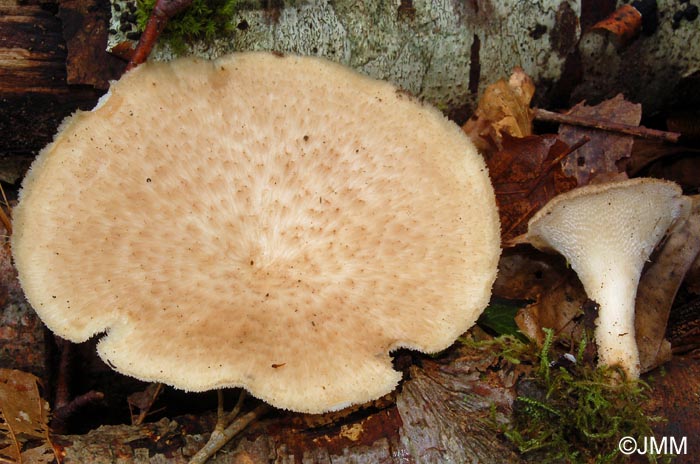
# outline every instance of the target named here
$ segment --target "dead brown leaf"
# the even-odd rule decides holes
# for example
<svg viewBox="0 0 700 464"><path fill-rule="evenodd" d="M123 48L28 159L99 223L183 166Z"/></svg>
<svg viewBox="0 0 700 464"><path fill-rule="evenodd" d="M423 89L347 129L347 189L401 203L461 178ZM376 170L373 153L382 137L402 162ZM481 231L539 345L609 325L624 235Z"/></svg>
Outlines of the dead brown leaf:
<svg viewBox="0 0 700 464"><path fill-rule="evenodd" d="M573 322L582 314L582 307L588 298L574 271L567 267L565 259L559 255L542 253L525 246L505 251L499 263L499 273L493 288L493 295L512 300L529 300L533 302L519 311L515 320L521 332L541 345L544 337L543 327L554 329L558 337L565 339L580 332L578 324Z"/></svg>
<svg viewBox="0 0 700 464"><path fill-rule="evenodd" d="M645 139L636 139L629 159L625 164L627 173L631 176L641 176L653 163L665 161L664 159L687 155L700 158L700 149L692 148L675 144L669 144L659 140Z"/></svg>
<svg viewBox="0 0 700 464"><path fill-rule="evenodd" d="M551 135L515 138L503 133L502 140L502 149L486 159L494 188L501 218L503 245L511 245L512 239L525 232L529 218L553 197L576 187L576 179L564 175L560 161L571 152L570 147L555 136Z"/></svg>
<svg viewBox="0 0 700 464"><path fill-rule="evenodd" d="M696 259L691 265L686 275L686 283L688 290L692 293L696 294L700 294L700 254Z"/></svg>
<svg viewBox="0 0 700 464"><path fill-rule="evenodd" d="M56 456L50 441L48 425L49 413L48 403L41 398L39 390L38 380L34 375L21 371L9 369L0 369L0 435L0 460L19 463L33 463L52 462Z"/></svg>
<svg viewBox="0 0 700 464"><path fill-rule="evenodd" d="M533 115L529 105L535 90L534 82L521 68L516 67L507 82L503 79L487 87L473 116L464 124L463 129L481 151L487 153L495 148L500 149L503 133L514 137L525 137L532 134L532 125Z"/></svg>
<svg viewBox="0 0 700 464"><path fill-rule="evenodd" d="M516 316L515 320L520 330L537 343L542 344L544 340L544 333L541 328L549 328L554 330L557 338L565 340L576 338L580 332L576 319L583 314L582 308L587 299L585 291L574 271L570 269L561 269L559 282L545 291L536 302L520 310Z"/></svg>
<svg viewBox="0 0 700 464"><path fill-rule="evenodd" d="M671 356L670 343L664 338L671 308L677 292L691 265L696 259L700 250L700 196L695 196L691 213L687 221L673 230L667 240L657 252L640 280L636 301L635 325L636 337L640 358L641 371L646 372L668 361Z"/></svg>
<svg viewBox="0 0 700 464"><path fill-rule="evenodd" d="M566 175L575 177L579 186L588 185L593 177L603 174L618 174L622 170L617 166L620 160L630 157L634 140L632 136L620 134L583 127L562 124L559 129L559 138L566 143L572 144L584 137L588 137L589 141L574 153L570 154L563 162L563 170ZM596 120L635 125L640 124L642 111L641 105L626 101L622 95L618 95L595 106L586 106L584 102L578 104L569 110L567 114L581 116Z"/></svg>
<svg viewBox="0 0 700 464"><path fill-rule="evenodd" d="M535 300L543 293L560 282L561 278L561 271L565 266L565 260L560 256L553 254L545 254L528 246L508 249L503 252L498 265L498 273L493 289L493 295L510 300Z"/></svg>
<svg viewBox="0 0 700 464"><path fill-rule="evenodd" d="M145 390L133 393L128 396L127 400L131 414L132 425L140 425L148 414L150 413L154 403L162 391L163 385L162 383L150 383ZM139 410L138 414L133 414L133 407Z"/></svg>

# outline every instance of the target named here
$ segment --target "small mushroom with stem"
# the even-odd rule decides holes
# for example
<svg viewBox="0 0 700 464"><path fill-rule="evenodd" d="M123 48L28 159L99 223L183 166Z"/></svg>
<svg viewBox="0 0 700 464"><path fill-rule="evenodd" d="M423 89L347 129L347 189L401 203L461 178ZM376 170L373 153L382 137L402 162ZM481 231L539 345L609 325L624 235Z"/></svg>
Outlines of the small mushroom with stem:
<svg viewBox="0 0 700 464"><path fill-rule="evenodd" d="M620 366L629 378L638 378L640 373L639 356L635 335L635 295L643 267L656 246L666 233L689 210L689 202L676 183L653 179L642 178L604 184L585 186L557 196L546 205L529 221L527 237L530 243L538 249L557 251L565 257L580 279L589 298L599 304L599 311L595 332L599 365Z"/></svg>
<svg viewBox="0 0 700 464"><path fill-rule="evenodd" d="M314 58L251 53L207 61L192 58L142 65L122 76L93 111L77 113L64 122L53 143L39 155L25 179L14 218L12 249L20 281L30 302L50 330L77 343L99 334L98 354L117 371L147 381L162 382L191 392L239 386L275 407L308 413L322 413L375 399L393 390L402 376L392 366L390 351L403 347L431 353L445 349L472 325L489 301L500 252L499 223L494 194L484 161L464 133L435 109L413 99L387 83L376 81L334 63Z"/></svg>

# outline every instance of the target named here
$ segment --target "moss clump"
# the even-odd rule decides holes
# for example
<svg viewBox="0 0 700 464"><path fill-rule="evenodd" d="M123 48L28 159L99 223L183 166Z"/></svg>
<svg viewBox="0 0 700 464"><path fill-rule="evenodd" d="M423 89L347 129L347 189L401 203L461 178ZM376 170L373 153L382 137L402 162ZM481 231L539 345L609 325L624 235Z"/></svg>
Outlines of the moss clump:
<svg viewBox="0 0 700 464"><path fill-rule="evenodd" d="M459 340L471 349L492 356L496 355L501 362L491 368L515 368L522 372L523 378L519 381L511 419L507 425L498 420L494 409L493 424L519 451L527 461L549 463L605 463L628 462L628 456L623 455L618 448L619 440L625 436L648 437L653 435L651 424L663 419L645 414L640 408L648 399L651 388L643 381L620 381L625 376L620 370L609 368L598 368L586 362L586 339L580 342L574 359L561 358L556 351L552 330L545 329L546 337L541 349L532 342L524 342L517 335L508 334L479 341L466 337ZM649 462L667 462L671 459L647 455Z"/></svg>
<svg viewBox="0 0 700 464"><path fill-rule="evenodd" d="M651 423L662 419L645 414L640 407L648 399L649 385L642 381L620 381L624 376L620 371L610 368L597 368L586 364L583 358L585 340L581 343L576 360L565 366L549 362L552 354L553 331L545 329L547 335L544 345L540 351L530 377L519 384L518 393L514 406L513 419L509 425L501 427L501 431L519 450L524 456L540 462L599 463L627 462L628 457L622 454L618 448L619 440L626 436L639 437L652 436ZM657 462L657 457L648 455L649 462Z"/></svg>
<svg viewBox="0 0 700 464"><path fill-rule="evenodd" d="M238 0L193 0L193 4L170 20L163 31L162 39L170 45L176 53L181 54L185 52L187 43L196 40L202 40L206 42L211 42L217 38L227 35L233 32L235 26L232 21ZM137 25L140 31L143 31L149 16L154 7L156 0L137 0Z"/></svg>
<svg viewBox="0 0 700 464"><path fill-rule="evenodd" d="M532 363L537 358L532 344L524 342L518 335L505 334L494 338L476 340L471 335L459 338L459 342L471 349L484 354L484 356L495 356L502 359L506 363L513 365L518 365L522 362Z"/></svg>

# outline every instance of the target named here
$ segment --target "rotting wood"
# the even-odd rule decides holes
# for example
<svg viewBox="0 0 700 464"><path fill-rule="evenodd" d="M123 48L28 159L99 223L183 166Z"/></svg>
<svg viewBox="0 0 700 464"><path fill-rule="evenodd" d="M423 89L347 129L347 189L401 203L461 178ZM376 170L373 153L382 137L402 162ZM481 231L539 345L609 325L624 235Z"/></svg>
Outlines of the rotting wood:
<svg viewBox="0 0 700 464"><path fill-rule="evenodd" d="M366 0L323 0L311 2L250 0L239 4L232 21L237 26L231 37L218 39L210 46L198 42L192 46L193 53L211 57L234 50L276 50L281 52L320 55L346 64L374 77L389 80L436 105L461 122L473 111L478 94L488 84L508 75L516 64L524 68L537 84L536 105L543 107L568 106L585 98L594 104L622 92L632 101L643 103L646 115L666 107L672 99L682 106L698 102L697 84L700 77L696 65L700 57L700 47L687 47L700 40L699 19L674 22L671 18L686 6L676 0L658 0L658 28L646 32L621 48L601 29L591 30L587 27L605 18L619 3L612 0L541 0L524 2L513 0L466 2L434 2ZM111 46L128 43L125 35L136 31L114 19ZM172 50L165 46L156 47L156 55L164 58L172 56ZM122 5L130 0L111 0Z"/></svg>
<svg viewBox="0 0 700 464"><path fill-rule="evenodd" d="M700 443L697 439L700 428L700 403L698 399L700 392L700 360L687 356L674 356L661 372L656 371L645 379L650 380L652 390L649 403L643 406L648 413L666 418L652 426L659 442L665 437L667 441L674 440L679 446L685 437L687 445L686 453L677 455L672 462L676 464L697 464L697 457L700 452ZM644 437L636 437L641 443Z"/></svg>
<svg viewBox="0 0 700 464"><path fill-rule="evenodd" d="M212 463L249 462L367 463L454 462L476 461L486 463L519 462L519 458L497 432L495 423L510 414L510 406L513 400L513 377L505 370L494 372L488 369L492 360L473 356L467 349L458 348L441 360L423 359L422 365L410 368L410 378L404 382L395 402L378 409L372 406L315 426L304 420L310 416L274 411L262 420L254 423L208 462ZM85 435L57 436L54 441L61 446L65 464L88 462L99 463L108 462L116 456L125 461L136 463L161 462L184 463L197 452L214 426L214 414L196 418L188 416L137 426L103 426Z"/></svg>
<svg viewBox="0 0 700 464"><path fill-rule="evenodd" d="M254 423L208 462L212 464L235 463L294 463L368 463L467 462L496 463L521 461L490 423L491 403L495 406L497 420L509 414L513 391L506 373L487 369L488 360L471 359L467 356L454 358L450 363L426 360L423 366L411 368L411 378L403 384L396 403L383 409L356 412L342 420L316 427L304 425L303 415L275 412L263 420ZM136 464L156 462L186 463L205 442L215 423L215 414L199 416L183 416L137 426L103 426L84 435L53 436L54 442L60 446L65 464L91 462L96 464L111 463L116 459ZM658 436L688 437L688 453L673 462L692 463L692 450L697 448L690 438L697 436L700 407L695 397L700 390L700 360L677 356L666 366L664 375L653 374L651 382L654 392L646 411L671 419L653 426Z"/></svg>
<svg viewBox="0 0 700 464"><path fill-rule="evenodd" d="M0 249L0 368L15 369L34 374L46 383L49 377L45 366L46 348L43 325L25 299L13 266L9 247L4 242ZM0 226L0 235L6 235L5 229Z"/></svg>
<svg viewBox="0 0 700 464"><path fill-rule="evenodd" d="M105 51L110 15L108 0L58 0L60 5L57 16L61 19L62 35L66 44L66 80L69 85L87 85L100 89L107 89L110 80L117 79L123 72L125 65L124 61Z"/></svg>
<svg viewBox="0 0 700 464"><path fill-rule="evenodd" d="M66 27L81 28L86 23L78 15L64 15L63 22L56 14L59 10L59 4L53 1L42 2L36 1L0 0L0 134L0 180L12 183L16 182L27 168L36 152L52 140L57 127L63 119L77 109L87 109L92 108L103 91L88 85L68 85L67 80L66 66L67 54L63 34ZM90 36L90 40L96 41L98 37ZM104 33L103 44L107 41ZM91 11L88 16L96 14ZM73 23L79 19L80 24Z"/></svg>
<svg viewBox="0 0 700 464"><path fill-rule="evenodd" d="M352 0L301 2L288 0L275 2L259 1L240 2L231 22L237 26L231 36L218 39L211 44L193 43L188 53L210 58L234 51L269 50L285 53L321 56L347 65L374 78L390 81L418 97L431 103L462 123L471 114L479 93L491 82L509 74L513 66L520 65L537 83L542 100L549 99L564 70L566 61L574 50L580 34L578 23L581 2L570 0L540 0L533 2L506 0L495 2L388 2L384 0ZM137 30L133 24L120 22L121 15L116 13L111 24L110 47L122 47L130 41L126 38ZM167 43L161 43L154 48L153 59L171 59L175 53ZM125 11L131 0L114 0L120 11Z"/></svg>

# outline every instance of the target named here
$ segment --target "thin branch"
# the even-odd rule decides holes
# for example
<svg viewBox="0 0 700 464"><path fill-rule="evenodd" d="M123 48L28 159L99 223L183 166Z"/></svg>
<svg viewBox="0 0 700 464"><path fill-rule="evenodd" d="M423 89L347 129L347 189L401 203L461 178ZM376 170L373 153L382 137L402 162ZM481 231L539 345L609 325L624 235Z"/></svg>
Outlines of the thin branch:
<svg viewBox="0 0 700 464"><path fill-rule="evenodd" d="M222 433L228 423L225 423L224 400L223 389L218 387L217 392L217 422L213 433Z"/></svg>
<svg viewBox="0 0 700 464"><path fill-rule="evenodd" d="M146 61L153 47L170 19L190 6L193 0L157 0L147 22L144 30L126 68L125 73Z"/></svg>
<svg viewBox="0 0 700 464"><path fill-rule="evenodd" d="M664 131L647 128L643 126L636 126L625 124L583 116L559 113L553 112L539 108L534 108L535 119L541 121L572 125L582 126L602 130L621 133L641 138L656 139L660 139L664 141L676 143L682 134L675 132Z"/></svg>
<svg viewBox="0 0 700 464"><path fill-rule="evenodd" d="M272 408L264 403L251 411L238 418L221 433L212 433L211 437L204 447L195 454L189 462L189 464L203 464L227 443L237 434L246 428L252 422L267 413Z"/></svg>
<svg viewBox="0 0 700 464"><path fill-rule="evenodd" d="M152 394L148 397L148 401L143 408L139 407L139 414L135 419L132 413L131 415L132 419L132 425L141 425L147 416L155 411L151 410L153 405L161 392L163 388L163 383L156 383L154 388L151 383L147 390L152 390ZM130 412L131 410L131 403L129 403Z"/></svg>
<svg viewBox="0 0 700 464"><path fill-rule="evenodd" d="M0 193L2 194L2 198L5 206L7 207L9 214L5 212L1 206L0 209L0 221L6 230L8 235L11 236L12 234L12 223L10 217L12 212L11 207L4 192L4 188L0 184Z"/></svg>
<svg viewBox="0 0 700 464"><path fill-rule="evenodd" d="M224 424L227 426L237 417L241 410L245 399L247 395L245 390L241 390L236 404L232 411L226 416Z"/></svg>
<svg viewBox="0 0 700 464"><path fill-rule="evenodd" d="M104 399L104 394L101 392L91 390L74 398L67 403L60 407L55 409L51 423L52 429L56 432L65 433L67 423L70 418L75 415L78 411L86 406L96 403Z"/></svg>

